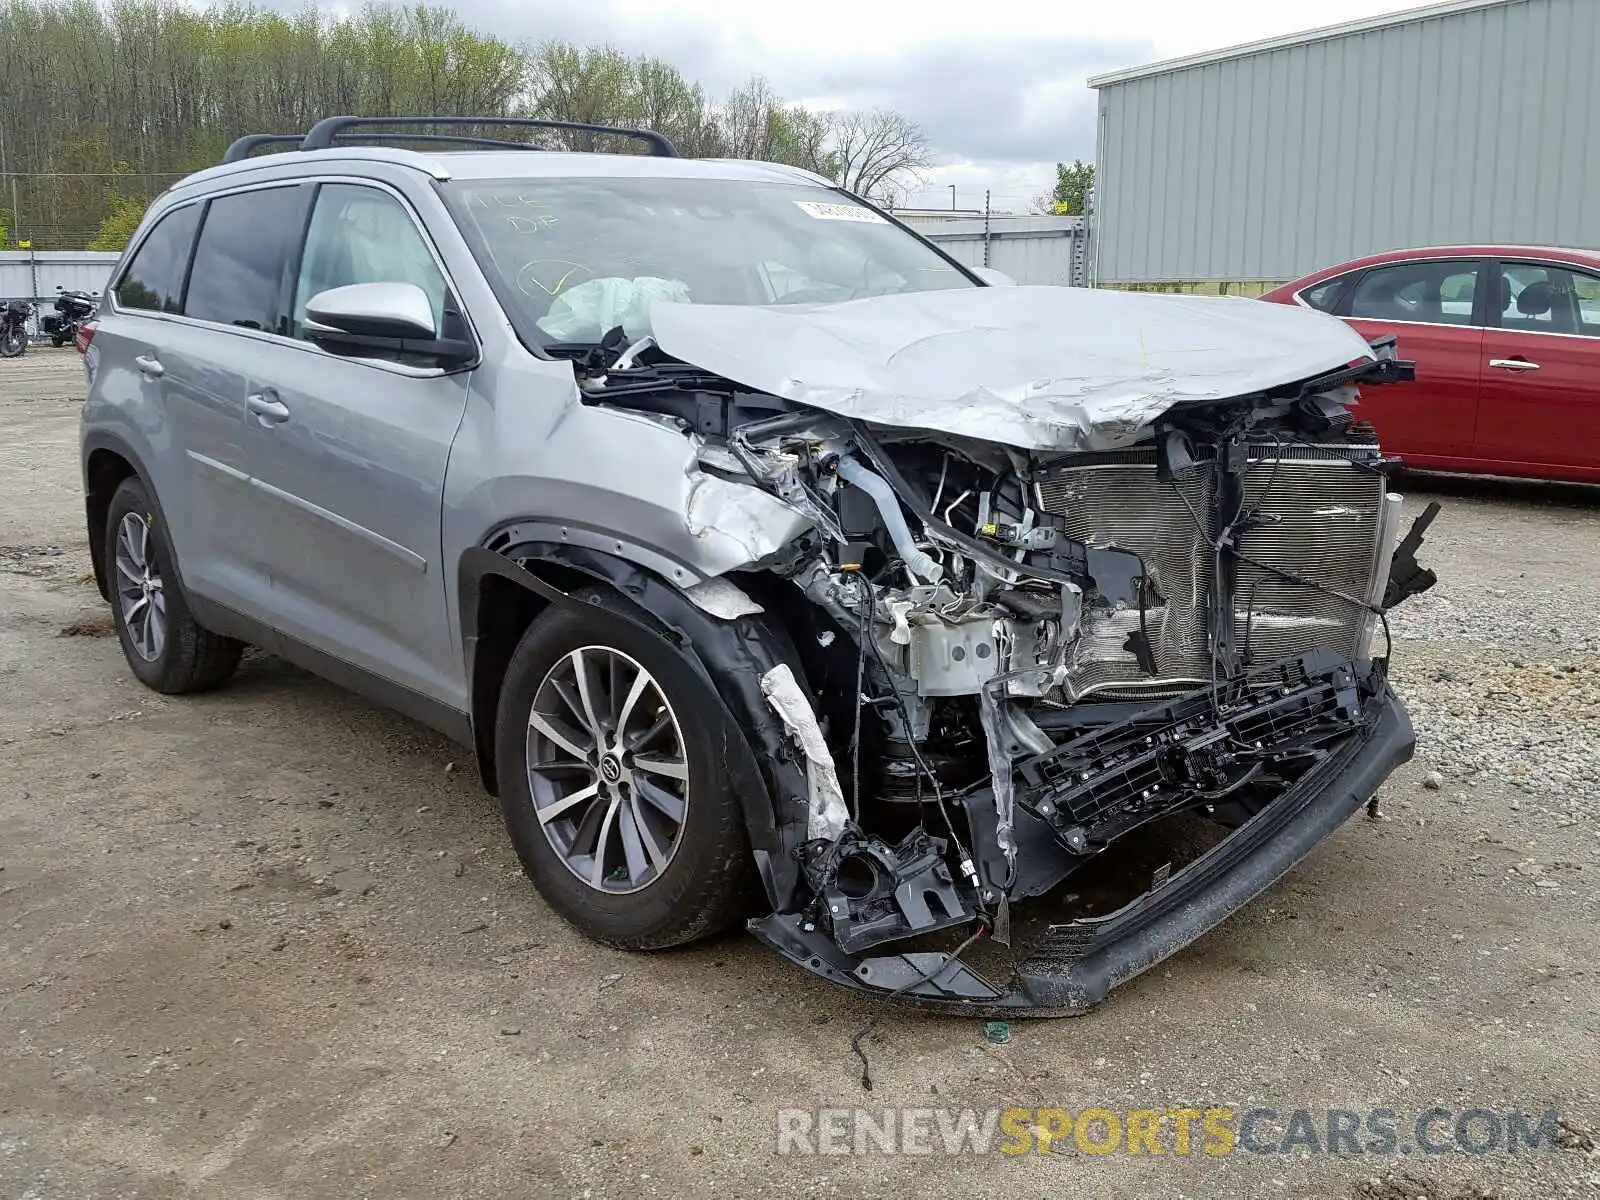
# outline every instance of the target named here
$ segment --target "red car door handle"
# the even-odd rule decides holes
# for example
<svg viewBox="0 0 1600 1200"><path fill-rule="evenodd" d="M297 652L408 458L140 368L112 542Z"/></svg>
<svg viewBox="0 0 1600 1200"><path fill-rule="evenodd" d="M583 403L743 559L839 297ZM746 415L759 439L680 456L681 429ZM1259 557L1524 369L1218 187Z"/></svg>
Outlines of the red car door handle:
<svg viewBox="0 0 1600 1200"><path fill-rule="evenodd" d="M1505 359L1501 358L1495 358L1488 361L1490 367L1514 371L1531 371L1540 369L1540 364L1520 358Z"/></svg>

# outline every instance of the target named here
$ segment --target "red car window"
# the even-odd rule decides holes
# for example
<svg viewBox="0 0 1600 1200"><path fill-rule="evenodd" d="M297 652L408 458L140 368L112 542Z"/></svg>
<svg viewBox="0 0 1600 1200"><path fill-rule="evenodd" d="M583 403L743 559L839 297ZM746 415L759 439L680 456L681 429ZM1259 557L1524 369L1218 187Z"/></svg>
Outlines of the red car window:
<svg viewBox="0 0 1600 1200"><path fill-rule="evenodd" d="M1600 337L1600 277L1560 267L1522 263L1507 263L1502 266L1499 324L1501 328L1514 331L1571 334Z"/></svg>
<svg viewBox="0 0 1600 1200"><path fill-rule="evenodd" d="M1460 325L1471 325L1478 270L1476 261L1461 262L1403 262L1370 270L1358 281L1351 301L1350 316L1359 319L1399 321Z"/></svg>

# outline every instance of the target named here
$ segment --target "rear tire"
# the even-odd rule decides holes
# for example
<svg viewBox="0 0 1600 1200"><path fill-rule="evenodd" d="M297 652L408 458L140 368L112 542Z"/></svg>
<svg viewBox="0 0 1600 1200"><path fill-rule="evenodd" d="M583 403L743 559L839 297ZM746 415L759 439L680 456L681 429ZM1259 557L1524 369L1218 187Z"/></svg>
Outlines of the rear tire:
<svg viewBox="0 0 1600 1200"><path fill-rule="evenodd" d="M647 615L608 592L592 592L581 603L550 609L529 626L512 656L501 692L496 731L498 789L510 836L527 875L550 905L583 933L603 943L631 949L656 949L687 943L722 932L746 915L753 901L755 876L741 806L724 763L729 739L743 737L714 691L661 635L641 626Z"/></svg>
<svg viewBox="0 0 1600 1200"><path fill-rule="evenodd" d="M210 632L195 621L175 570L164 530L141 480L129 477L119 486L110 503L105 530L104 559L117 633L130 668L140 681L157 692L175 694L204 691L220 686L235 672L244 647L242 642Z"/></svg>
<svg viewBox="0 0 1600 1200"><path fill-rule="evenodd" d="M25 330L18 328L13 332L0 333L0 357L20 357L28 347L28 339Z"/></svg>

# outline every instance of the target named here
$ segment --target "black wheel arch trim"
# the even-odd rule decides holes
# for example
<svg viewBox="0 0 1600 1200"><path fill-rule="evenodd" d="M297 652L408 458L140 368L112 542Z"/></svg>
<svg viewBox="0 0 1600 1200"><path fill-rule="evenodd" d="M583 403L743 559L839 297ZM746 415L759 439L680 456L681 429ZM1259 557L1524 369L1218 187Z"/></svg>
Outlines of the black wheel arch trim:
<svg viewBox="0 0 1600 1200"><path fill-rule="evenodd" d="M82 475L86 528L96 585L102 597L109 602L111 598L108 567L105 561L104 528L97 527L99 514L96 510L97 494L93 489L89 471L90 458L98 451L110 452L127 462L142 485L163 529L167 528L167 522L150 475L140 455L120 436L105 430L92 430L84 435L80 448L80 470ZM169 537L166 541L166 549L172 570L182 586L183 576L176 548ZM109 509L110 494L98 498L104 509Z"/></svg>
<svg viewBox="0 0 1600 1200"><path fill-rule="evenodd" d="M809 806L804 767L780 718L767 704L759 688L762 675L785 663L803 680L801 665L787 632L763 613L724 621L702 611L676 587L642 565L589 547L560 543L496 540L496 550L476 546L463 553L458 566L459 610L480 775L486 787L495 790L494 722L504 665L497 652L485 655L483 595L490 580L498 579L532 594L542 611L547 605L583 605L589 602L572 594L576 587L600 582L639 611L637 618L608 607L606 613L632 620L644 631L664 639L720 700L724 717L745 735L726 747L726 763L740 801L750 842L768 899L780 911L789 906L801 881L796 851L805 838Z"/></svg>

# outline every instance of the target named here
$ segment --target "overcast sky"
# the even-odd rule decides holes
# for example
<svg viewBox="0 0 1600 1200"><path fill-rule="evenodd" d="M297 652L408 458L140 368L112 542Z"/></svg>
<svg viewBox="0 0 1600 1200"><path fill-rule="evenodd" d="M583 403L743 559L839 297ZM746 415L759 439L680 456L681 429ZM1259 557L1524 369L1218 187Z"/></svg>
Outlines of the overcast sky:
<svg viewBox="0 0 1600 1200"><path fill-rule="evenodd" d="M981 205L984 187L992 188L996 208L1024 209L1028 198L1049 188L1055 160L1094 157L1095 96L1084 80L1102 72L1416 6L1419 0L1008 0L1004 3L943 0L807 0L799 5L746 0L539 0L452 0L464 20L509 40L556 37L587 43L610 42L631 53L650 53L668 59L717 97L755 73L764 74L784 98L830 107L893 107L920 121L941 161L911 202L946 207L953 182L962 207Z"/></svg>

